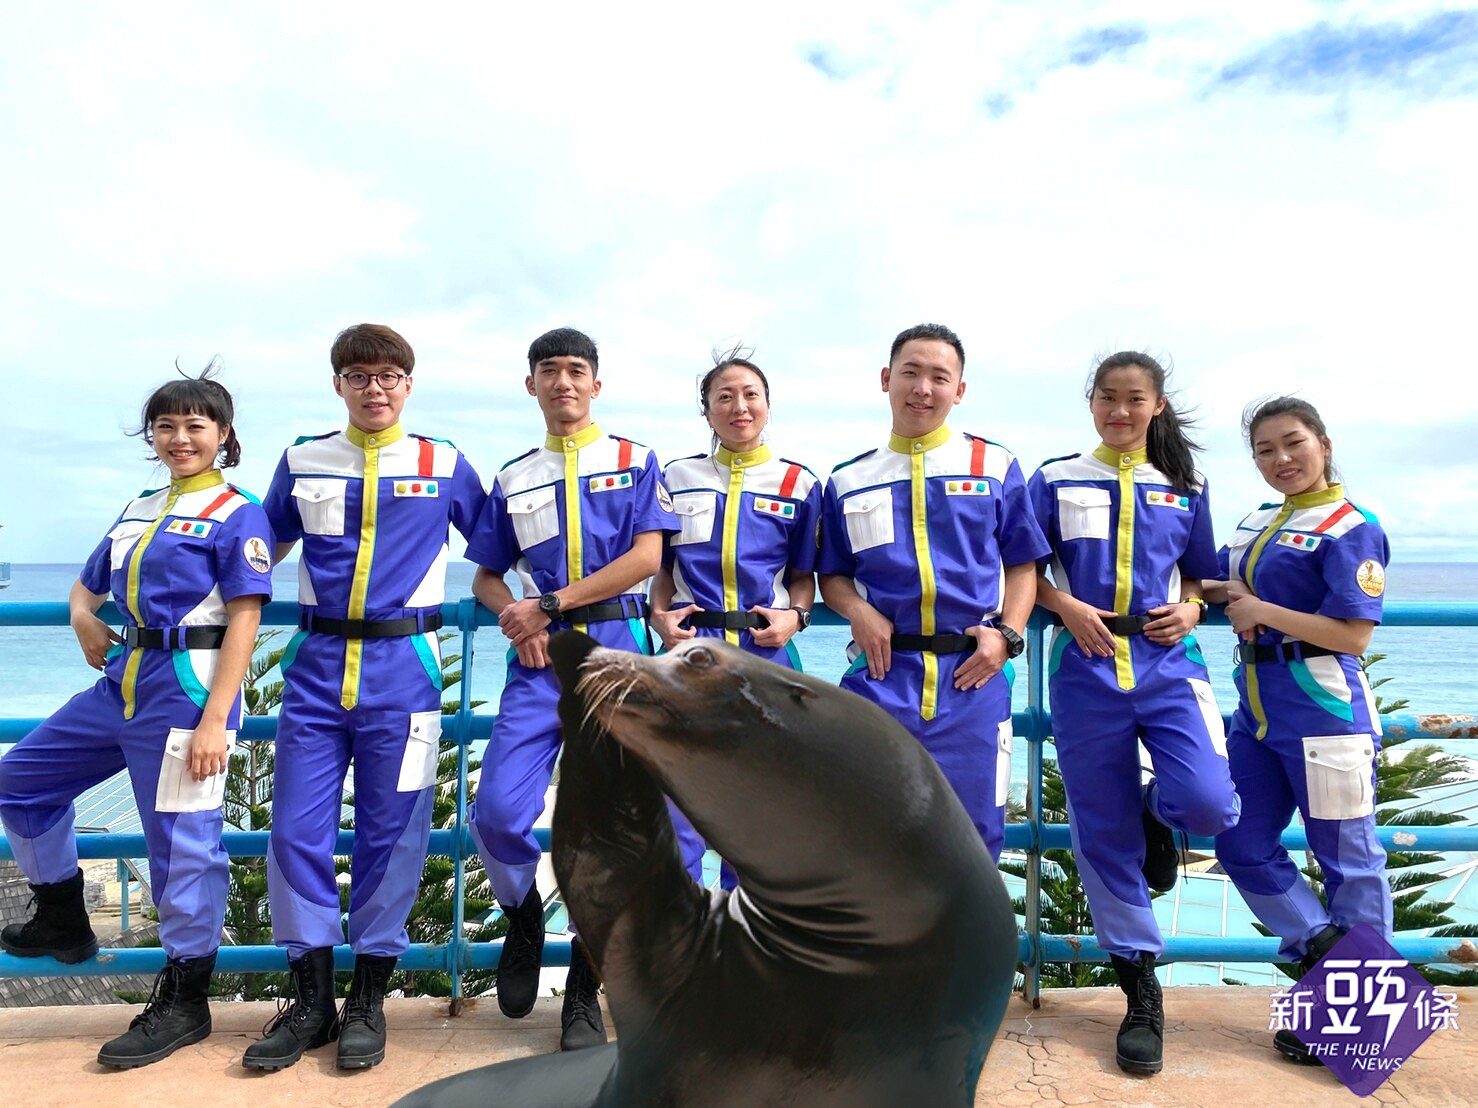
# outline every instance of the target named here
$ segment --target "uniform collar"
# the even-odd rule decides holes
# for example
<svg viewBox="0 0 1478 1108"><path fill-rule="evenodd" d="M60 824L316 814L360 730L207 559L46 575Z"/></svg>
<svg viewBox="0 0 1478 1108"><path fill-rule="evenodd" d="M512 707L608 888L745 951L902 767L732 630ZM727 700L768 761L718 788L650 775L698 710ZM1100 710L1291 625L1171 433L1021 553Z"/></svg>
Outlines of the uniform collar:
<svg viewBox="0 0 1478 1108"><path fill-rule="evenodd" d="M893 452L910 455L927 452L941 445L949 439L952 433L947 424L943 424L934 431L924 436L916 438L903 437L896 434L890 434L888 448Z"/></svg>
<svg viewBox="0 0 1478 1108"><path fill-rule="evenodd" d="M772 456L769 446L763 443L756 448L746 452L736 453L721 445L716 450L714 456L720 465L731 470L749 468L770 460Z"/></svg>
<svg viewBox="0 0 1478 1108"><path fill-rule="evenodd" d="M1285 499L1285 506L1297 509L1322 506L1344 499L1343 485L1339 483L1335 483L1322 490L1299 494Z"/></svg>
<svg viewBox="0 0 1478 1108"><path fill-rule="evenodd" d="M401 425L397 422L390 427L378 432L366 432L352 425L348 426L345 433L350 442L362 449L379 448L387 446L402 439L405 433Z"/></svg>
<svg viewBox="0 0 1478 1108"><path fill-rule="evenodd" d="M547 434L544 443L544 449L556 453L564 453L577 451L592 442L601 437L602 433L598 425L593 423L583 429L568 436L556 436Z"/></svg>
<svg viewBox="0 0 1478 1108"><path fill-rule="evenodd" d="M183 495L222 485L226 482L223 473L218 469L212 469L182 480L170 480L170 490L173 495Z"/></svg>
<svg viewBox="0 0 1478 1108"><path fill-rule="evenodd" d="M1094 457L1112 469L1131 468L1148 462L1147 449L1142 449L1130 452L1121 452L1113 450L1105 444L1101 443L1092 451Z"/></svg>

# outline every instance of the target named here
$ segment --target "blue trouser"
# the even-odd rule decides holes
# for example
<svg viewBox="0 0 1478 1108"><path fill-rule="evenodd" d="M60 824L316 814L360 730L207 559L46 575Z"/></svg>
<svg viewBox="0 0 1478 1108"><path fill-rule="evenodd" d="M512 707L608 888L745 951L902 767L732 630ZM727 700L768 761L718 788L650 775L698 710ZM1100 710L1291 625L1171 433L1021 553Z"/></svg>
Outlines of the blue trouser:
<svg viewBox="0 0 1478 1108"><path fill-rule="evenodd" d="M1135 687L1121 688L1114 659L1085 656L1065 630L1057 630L1049 659L1049 686L1054 740L1068 804L1073 854L1091 910L1098 944L1107 952L1129 959L1144 951L1158 956L1165 948L1142 871L1146 848L1141 812L1145 802L1163 824L1190 835L1213 836L1236 824L1240 804L1228 768L1223 725L1198 648L1192 638L1167 649L1139 636L1130 638ZM1155 776L1146 789L1141 786L1140 742L1150 753Z"/></svg>
<svg viewBox="0 0 1478 1108"><path fill-rule="evenodd" d="M354 827L348 919L349 943L357 955L398 956L408 948L407 918L421 881L429 835L441 729L440 678L430 679L438 660L406 638L364 640L358 704L347 711L341 704L345 640L336 636L300 633L290 644L282 665L286 682L275 752L273 821L267 865L274 941L296 959L313 948L336 946L344 940L343 914L334 863L335 843L342 821L345 777L352 759Z"/></svg>
<svg viewBox="0 0 1478 1108"><path fill-rule="evenodd" d="M507 675L501 698L497 721L484 754L476 795L469 813L471 831L496 898L506 910L520 905L533 885L541 851L532 829L542 813L561 742L561 727L557 712L560 689L552 668L533 670L523 666L510 650ZM587 633L606 647L650 654L648 629L641 620L606 620L589 624ZM668 802L684 863L696 881L701 879L704 844L682 812Z"/></svg>
<svg viewBox="0 0 1478 1108"><path fill-rule="evenodd" d="M979 690L957 690L953 684L953 672L969 655L939 655L937 699L935 717L926 721L920 713L924 676L923 654L893 650L891 666L881 681L870 678L863 655L857 657L839 685L881 706L925 747L950 783L994 859L999 858L1004 842L1004 811L1009 788L1012 740L1010 664Z"/></svg>
<svg viewBox="0 0 1478 1108"><path fill-rule="evenodd" d="M181 687L170 651L147 651L139 671L135 717L126 721L116 663L90 688L78 694L0 758L0 817L20 868L33 884L50 884L72 878L78 869L73 800L123 768L128 770L149 855L151 895L158 912L160 944L172 960L211 955L221 943L230 867L220 840L223 821L220 800L200 811L159 811L159 807L191 806L221 780L194 783L188 772L189 739L203 710ZM239 725L239 704L232 710L230 727Z"/></svg>
<svg viewBox="0 0 1478 1108"><path fill-rule="evenodd" d="M1344 929L1367 923L1389 939L1392 931L1392 899L1385 875L1386 854L1376 838L1374 816L1375 758L1381 747L1381 727L1371 691L1353 656L1339 656L1257 666L1258 692L1268 723L1266 737L1259 741L1242 671L1236 675L1241 699L1233 718L1228 748L1233 778L1244 803L1240 822L1217 838L1216 857L1260 921L1282 939L1280 954L1293 960L1304 955L1307 941L1331 923ZM1296 810L1301 813L1310 848L1323 873L1327 909L1313 892L1280 840Z"/></svg>

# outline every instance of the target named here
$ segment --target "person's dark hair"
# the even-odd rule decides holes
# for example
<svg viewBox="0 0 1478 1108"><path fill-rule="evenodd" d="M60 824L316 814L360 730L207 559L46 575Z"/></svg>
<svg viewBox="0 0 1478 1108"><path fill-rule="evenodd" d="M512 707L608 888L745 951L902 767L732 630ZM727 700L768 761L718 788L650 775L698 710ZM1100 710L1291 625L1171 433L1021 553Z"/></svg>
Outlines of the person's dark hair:
<svg viewBox="0 0 1478 1108"><path fill-rule="evenodd" d="M338 334L331 349L331 364L336 373L350 366L371 366L383 364L394 365L409 375L414 370L415 358L411 346L402 336L388 326L363 323L345 329Z"/></svg>
<svg viewBox="0 0 1478 1108"><path fill-rule="evenodd" d="M890 350L889 361L890 366L906 342L917 340L926 340L941 341L949 344L956 350L962 374L965 366L965 354L962 343L958 335L945 325L934 323L926 323L911 327L899 333L894 339Z"/></svg>
<svg viewBox="0 0 1478 1108"><path fill-rule="evenodd" d="M750 370L759 378L768 405L770 398L770 392L767 378L759 366L752 361L754 350L741 345L737 345L724 352L716 350L712 351L713 366L702 377L699 384L699 396L701 409L705 414L709 408L709 393L714 379L726 369L736 366Z"/></svg>
<svg viewBox="0 0 1478 1108"><path fill-rule="evenodd" d="M1242 424L1244 436L1250 449L1254 447L1254 438L1259 424L1270 418L1286 415L1295 416L1323 445L1329 446L1329 439L1325 423L1315 407L1309 402L1297 397L1285 395L1254 402L1244 410ZM1337 470L1332 462L1332 450L1325 467L1324 479L1332 484L1337 478Z"/></svg>
<svg viewBox="0 0 1478 1108"><path fill-rule="evenodd" d="M230 393L215 378L217 364L213 359L198 377L191 377L175 365L182 378L168 382L154 390L142 407L140 426L133 433L153 447L152 426L155 420L166 415L181 416L199 415L211 420L226 430L226 437L219 454L218 463L221 468L235 467L240 461L240 445L234 429L234 406Z"/></svg>
<svg viewBox="0 0 1478 1108"><path fill-rule="evenodd" d="M1146 452L1151 463L1163 474L1174 488L1189 491L1199 480L1195 467L1195 456L1202 448L1186 433L1195 423L1185 412L1177 410L1167 391L1166 384L1169 374L1161 364L1146 353L1135 351L1121 351L1102 359L1091 376L1084 396L1090 401L1106 375L1116 369L1132 367L1141 369L1150 380L1157 398L1164 397L1166 402L1162 411L1151 419L1146 438Z"/></svg>
<svg viewBox="0 0 1478 1108"><path fill-rule="evenodd" d="M557 357L572 357L584 359L590 366L593 374L598 372L598 352L596 344L589 336L574 328L558 328L545 333L534 340L528 351L529 366L531 373L540 361Z"/></svg>

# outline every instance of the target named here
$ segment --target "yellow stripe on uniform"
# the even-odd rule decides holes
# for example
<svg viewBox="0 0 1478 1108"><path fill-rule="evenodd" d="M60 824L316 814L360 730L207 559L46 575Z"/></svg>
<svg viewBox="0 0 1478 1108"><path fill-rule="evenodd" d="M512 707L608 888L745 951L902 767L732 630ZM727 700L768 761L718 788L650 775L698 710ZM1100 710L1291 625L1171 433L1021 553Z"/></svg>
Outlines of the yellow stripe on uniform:
<svg viewBox="0 0 1478 1108"><path fill-rule="evenodd" d="M1119 504L1116 550L1114 611L1120 615L1130 615L1133 597L1134 541L1137 505L1134 472L1138 465L1147 463L1147 452L1143 450L1126 453L1117 453L1100 444L1093 456L1118 470ZM1133 690L1136 684L1129 636L1115 636L1115 667L1118 686L1124 690Z"/></svg>
<svg viewBox="0 0 1478 1108"><path fill-rule="evenodd" d="M950 438L948 426L941 427L920 439L907 439L893 434L890 438L890 450L909 454L911 459L911 522L921 587L920 614L921 634L928 636L936 633L935 608L937 589L928 533L925 454ZM935 718L938 701L938 658L936 653L926 650L922 655L924 673L919 715L926 721Z"/></svg>
<svg viewBox="0 0 1478 1108"><path fill-rule="evenodd" d="M752 451L736 454L721 446L715 454L718 462L729 467L730 474L725 507L721 551L721 564L725 611L737 611L739 607L737 574L738 530L741 513L745 469L769 460L771 454L768 446L763 445ZM731 644L739 645L740 631L725 628L724 639Z"/></svg>
<svg viewBox="0 0 1478 1108"><path fill-rule="evenodd" d="M564 458L563 488L566 520L565 530L567 573L567 583L572 584L583 577L583 558L582 491L579 473L579 450L602 436L599 427L592 424L564 438L546 435L545 448L556 453L562 453ZM573 624L574 630L584 633L587 629L585 624Z"/></svg>
<svg viewBox="0 0 1478 1108"><path fill-rule="evenodd" d="M348 439L364 451L364 462L360 534L347 612L348 620L360 620L364 618L376 537L379 487L379 453L382 448L403 438L404 432L398 423L382 432L366 433L352 426L345 432ZM341 704L345 710L352 710L357 704L363 657L363 639L346 637L344 676L341 691Z"/></svg>
<svg viewBox="0 0 1478 1108"><path fill-rule="evenodd" d="M1250 592L1256 595L1252 582L1255 568L1265 548L1296 510L1333 503L1343 498L1343 486L1336 484L1325 489L1288 498L1269 526L1253 543L1238 574ZM1261 700L1256 662L1249 658L1242 662L1249 706L1258 725L1255 737L1260 740L1267 736L1268 720Z"/></svg>
<svg viewBox="0 0 1478 1108"><path fill-rule="evenodd" d="M182 495L224 484L224 476L218 469L213 470L179 481L171 481L170 492L160 514L139 538L129 556L125 597L126 607L139 627L146 627L141 608L140 591L141 565L144 553L162 524ZM125 719L132 719L136 711L136 686L143 655L142 649L135 647L130 650L126 660L121 685Z"/></svg>

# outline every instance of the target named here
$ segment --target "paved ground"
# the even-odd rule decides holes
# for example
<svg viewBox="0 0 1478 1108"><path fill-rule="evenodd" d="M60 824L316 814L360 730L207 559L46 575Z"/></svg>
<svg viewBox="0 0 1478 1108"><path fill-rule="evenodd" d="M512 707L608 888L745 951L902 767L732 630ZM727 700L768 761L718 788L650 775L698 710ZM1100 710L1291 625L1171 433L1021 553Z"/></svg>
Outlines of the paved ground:
<svg viewBox="0 0 1478 1108"><path fill-rule="evenodd" d="M506 1021L491 1000L475 1004L455 1021L446 1016L444 1003L431 1000L392 1000L387 1008L392 1034L388 1061L367 1073L341 1074L333 1068L332 1047L316 1052L291 1069L270 1076L242 1070L239 1056L276 1010L273 1004L217 1004L213 1037L153 1067L122 1073L104 1071L95 1063L96 1046L124 1028L133 1009L117 1006L0 1010L0 1104L7 1106L146 1106L188 1098L211 1108L266 1108L273 1105L384 1105L430 1080L492 1061L553 1050L557 1047L559 1000L547 999L525 1021ZM1285 1064L1268 1046L1266 993L1259 989L1186 988L1169 990L1166 1072L1152 1079L1133 1079L1120 1074L1113 1063L1112 1040L1123 1009L1118 990L1053 991L1035 1013L1014 1001L978 1088L977 1107L1047 1103L1282 1108L1356 1102L1326 1071ZM1472 1061L1478 1036L1472 1029L1478 989L1459 990L1462 1031L1436 1034L1368 1103L1455 1105L1478 1100Z"/></svg>

